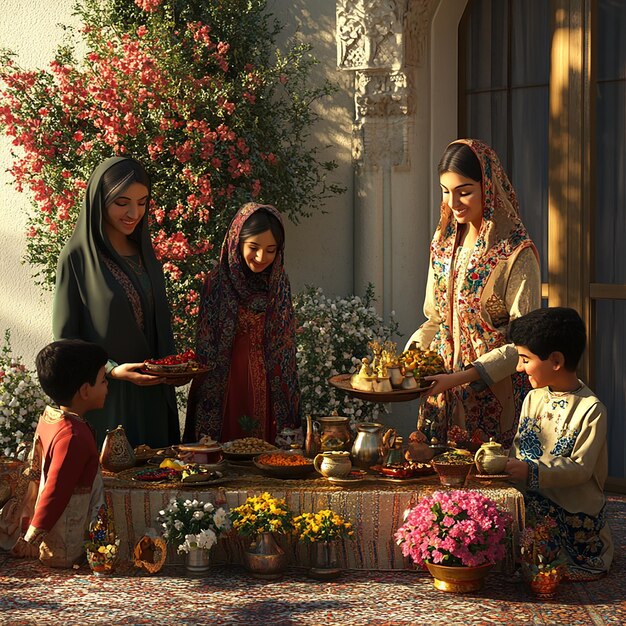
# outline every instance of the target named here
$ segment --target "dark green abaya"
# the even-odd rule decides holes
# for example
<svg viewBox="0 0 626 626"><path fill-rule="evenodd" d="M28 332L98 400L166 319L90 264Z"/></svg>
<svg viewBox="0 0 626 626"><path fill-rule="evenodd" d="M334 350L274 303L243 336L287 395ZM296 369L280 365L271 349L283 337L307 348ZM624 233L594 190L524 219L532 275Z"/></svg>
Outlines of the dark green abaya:
<svg viewBox="0 0 626 626"><path fill-rule="evenodd" d="M104 200L102 190L102 177L107 170L125 157L115 157L106 160L96 169L89 180L83 205L73 234L59 256L53 312L53 332L55 339L78 338L99 344L107 351L110 359L118 363L140 362L174 353L174 342L162 268L155 256L149 236L147 210L131 237L138 245L146 273L141 278L112 247L103 227ZM125 381L110 380L106 404L102 410L89 412L86 416L95 429L99 447L108 430L122 424L133 447L144 443L156 448L179 442L179 428L174 389L168 385L141 387Z"/></svg>

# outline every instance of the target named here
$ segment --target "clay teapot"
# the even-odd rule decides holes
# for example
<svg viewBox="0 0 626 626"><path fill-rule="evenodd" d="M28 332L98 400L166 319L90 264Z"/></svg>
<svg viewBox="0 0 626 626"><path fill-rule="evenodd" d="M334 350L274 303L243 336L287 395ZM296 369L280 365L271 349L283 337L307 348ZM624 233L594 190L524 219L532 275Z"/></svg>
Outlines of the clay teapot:
<svg viewBox="0 0 626 626"><path fill-rule="evenodd" d="M336 415L325 417L320 417L315 420L316 426L320 434L320 452L337 450L350 451L352 439L349 424L349 418Z"/></svg>
<svg viewBox="0 0 626 626"><path fill-rule="evenodd" d="M136 462L135 454L126 436L124 428L119 424L118 427L112 430L108 430L104 440L100 456L100 462L103 469L112 472L117 472L134 467Z"/></svg>
<svg viewBox="0 0 626 626"><path fill-rule="evenodd" d="M483 443L476 453L474 459L478 469L481 474L499 474L504 471L508 458L507 452L502 445L491 438L489 442Z"/></svg>
<svg viewBox="0 0 626 626"><path fill-rule="evenodd" d="M319 473L328 478L344 478L349 474L352 468L349 452L345 451L328 451L317 455L314 460L314 467Z"/></svg>

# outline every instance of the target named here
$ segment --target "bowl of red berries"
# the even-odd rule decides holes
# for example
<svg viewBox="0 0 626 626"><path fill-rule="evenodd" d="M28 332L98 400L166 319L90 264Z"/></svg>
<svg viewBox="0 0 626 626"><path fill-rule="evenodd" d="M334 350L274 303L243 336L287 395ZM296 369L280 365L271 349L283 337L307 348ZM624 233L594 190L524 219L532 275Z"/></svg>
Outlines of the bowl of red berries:
<svg viewBox="0 0 626 626"><path fill-rule="evenodd" d="M144 362L145 370L150 373L157 374L176 374L193 373L200 369L194 350L190 349L178 354L172 355L157 359L149 359Z"/></svg>

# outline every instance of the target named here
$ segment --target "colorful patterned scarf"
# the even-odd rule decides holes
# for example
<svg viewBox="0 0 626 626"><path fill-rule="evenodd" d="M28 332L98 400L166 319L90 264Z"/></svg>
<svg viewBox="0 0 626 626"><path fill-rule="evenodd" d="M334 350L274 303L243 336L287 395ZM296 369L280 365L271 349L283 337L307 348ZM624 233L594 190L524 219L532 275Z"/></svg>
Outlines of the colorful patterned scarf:
<svg viewBox="0 0 626 626"><path fill-rule="evenodd" d="M488 324L480 314L482 293L491 273L496 266L523 248L530 247L538 254L519 216L519 206L515 192L494 151L484 143L471 139L462 139L454 142L468 145L480 162L482 170L483 221L469 261L466 274L457 278L462 281L458 301L453 303L455 288L452 278L454 274L454 257L457 246L458 225L447 202L442 202L440 221L431 244L431 256L435 282L435 296L444 327L450 331L445 336L441 333L436 343L449 371L460 369L485 353L506 343L504 335L494 327ZM454 364L454 342L451 330L453 322L461 336L462 353ZM458 316L452 321L453 311Z"/></svg>
<svg viewBox="0 0 626 626"><path fill-rule="evenodd" d="M276 423L278 432L286 426L300 426L299 405L300 394L297 373L295 341L295 320L289 281L284 268L284 250L280 247L270 269L256 275L250 271L241 255L239 242L241 229L248 218L261 208L272 214L283 224L279 211L272 206L248 203L239 210L232 221L222 246L219 265L211 272L204 285L201 301L197 337L197 355L201 362L210 366L211 370L202 378L194 382L190 394L184 440L195 441L204 433L218 438L221 430L226 387L229 374L232 348L236 333L239 307L243 306L256 312L265 311L265 328L264 347L272 416Z"/></svg>

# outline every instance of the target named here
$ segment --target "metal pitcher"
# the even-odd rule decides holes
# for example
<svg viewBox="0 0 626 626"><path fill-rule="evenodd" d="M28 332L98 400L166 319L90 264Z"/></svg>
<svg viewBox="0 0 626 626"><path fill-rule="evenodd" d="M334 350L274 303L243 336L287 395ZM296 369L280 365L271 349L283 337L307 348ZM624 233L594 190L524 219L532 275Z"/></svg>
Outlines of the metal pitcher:
<svg viewBox="0 0 626 626"><path fill-rule="evenodd" d="M373 423L363 422L356 425L357 433L351 452L354 465L363 468L368 468L374 465L380 464L393 444L396 436L396 430L391 428L383 432L385 425L378 423Z"/></svg>

